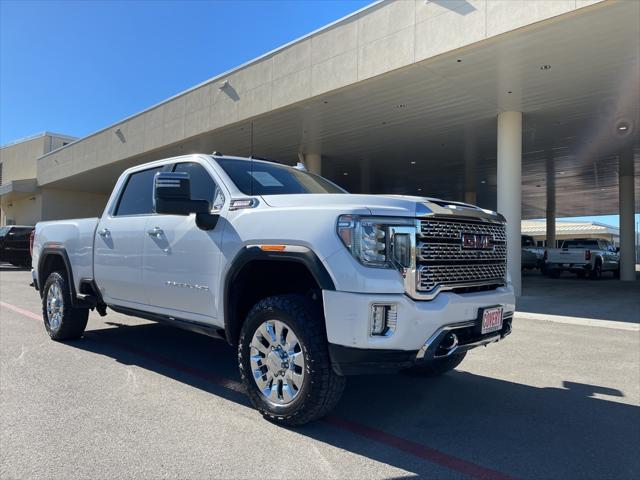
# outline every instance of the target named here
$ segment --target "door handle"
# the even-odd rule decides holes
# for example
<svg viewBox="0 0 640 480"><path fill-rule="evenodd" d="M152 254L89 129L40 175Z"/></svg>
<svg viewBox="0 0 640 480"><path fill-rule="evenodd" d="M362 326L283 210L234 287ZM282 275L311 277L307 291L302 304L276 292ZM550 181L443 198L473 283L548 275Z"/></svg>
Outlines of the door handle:
<svg viewBox="0 0 640 480"><path fill-rule="evenodd" d="M148 235L156 237L162 236L164 232L163 231L161 228L156 226L152 229L147 231Z"/></svg>
<svg viewBox="0 0 640 480"><path fill-rule="evenodd" d="M100 236L105 237L105 238L110 236L110 232L107 228L103 228L97 232Z"/></svg>

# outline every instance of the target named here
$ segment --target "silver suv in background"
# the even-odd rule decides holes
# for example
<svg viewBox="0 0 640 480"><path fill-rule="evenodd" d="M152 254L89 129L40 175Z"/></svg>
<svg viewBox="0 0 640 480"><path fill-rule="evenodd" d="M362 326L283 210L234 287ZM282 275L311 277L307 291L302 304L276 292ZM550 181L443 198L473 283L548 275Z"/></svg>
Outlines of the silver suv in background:
<svg viewBox="0 0 640 480"><path fill-rule="evenodd" d="M521 264L522 270L529 269L538 269L542 271L544 266L544 247L537 247L534 237L527 235L521 235Z"/></svg>

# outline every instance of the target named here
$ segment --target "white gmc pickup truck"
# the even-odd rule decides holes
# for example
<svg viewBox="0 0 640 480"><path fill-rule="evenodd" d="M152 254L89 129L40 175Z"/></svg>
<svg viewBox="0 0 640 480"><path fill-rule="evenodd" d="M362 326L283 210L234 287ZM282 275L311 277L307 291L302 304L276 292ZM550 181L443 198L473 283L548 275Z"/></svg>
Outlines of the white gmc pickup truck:
<svg viewBox="0 0 640 480"><path fill-rule="evenodd" d="M505 220L500 214L470 205L420 197L352 195L322 177L276 163L214 154L172 158L131 168L120 176L101 218L41 222L36 225L33 249L33 285L40 291L45 328L52 339L60 341L82 337L91 308L105 316L108 307L117 312L166 323L226 340L238 348L238 364L251 403L267 418L285 425L299 425L323 416L336 405L343 390L346 375L411 370L434 376L455 368L470 349L498 341L510 333L515 300L506 269Z"/></svg>

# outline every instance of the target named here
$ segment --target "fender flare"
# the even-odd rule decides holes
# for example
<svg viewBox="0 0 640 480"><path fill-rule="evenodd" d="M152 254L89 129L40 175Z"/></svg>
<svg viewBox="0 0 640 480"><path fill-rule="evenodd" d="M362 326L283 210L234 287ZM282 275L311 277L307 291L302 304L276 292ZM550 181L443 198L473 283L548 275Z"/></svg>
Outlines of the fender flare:
<svg viewBox="0 0 640 480"><path fill-rule="evenodd" d="M335 290L335 285L327 269L315 253L310 248L293 245L286 245L294 248L290 250L276 251L265 251L256 245L250 245L242 248L234 258L224 280L223 298L224 328L227 341L230 345L234 345L233 324L235 313L230 306L231 292L231 287L244 267L252 261L267 261L292 262L301 264L306 267L322 290Z"/></svg>
<svg viewBox="0 0 640 480"><path fill-rule="evenodd" d="M44 286L47 279L43 274L43 269L45 262L49 257L54 256L61 258L65 266L67 279L71 292L71 302L73 307L85 306L79 303L76 294L77 294L73 276L71 264L65 248L60 246L44 246L41 250L38 262L38 283L41 287L39 289L41 299L44 294Z"/></svg>

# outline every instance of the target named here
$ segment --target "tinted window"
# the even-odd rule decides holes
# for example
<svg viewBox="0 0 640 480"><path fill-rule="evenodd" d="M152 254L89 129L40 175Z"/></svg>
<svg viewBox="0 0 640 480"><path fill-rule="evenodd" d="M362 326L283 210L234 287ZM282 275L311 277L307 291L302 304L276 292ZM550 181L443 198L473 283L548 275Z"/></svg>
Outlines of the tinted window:
<svg viewBox="0 0 640 480"><path fill-rule="evenodd" d="M216 159L241 192L248 195L268 195L291 194L320 193L347 193L322 177L289 167L273 163L222 158Z"/></svg>
<svg viewBox="0 0 640 480"><path fill-rule="evenodd" d="M535 242L533 238L534 237L526 236L522 236L521 239L521 244L523 247L534 246L535 246Z"/></svg>
<svg viewBox="0 0 640 480"><path fill-rule="evenodd" d="M180 163L175 166L174 172L185 172L190 174L191 198L195 200L207 200L212 208L221 208L224 202L224 197L220 189L205 168L198 163L192 162Z"/></svg>
<svg viewBox="0 0 640 480"><path fill-rule="evenodd" d="M571 241L565 241L563 244L563 248L598 248L598 240L573 240Z"/></svg>
<svg viewBox="0 0 640 480"><path fill-rule="evenodd" d="M132 215L149 214L153 213L153 183L154 175L163 168L159 167L131 174L127 181L116 210L115 215L119 216L126 215Z"/></svg>
<svg viewBox="0 0 640 480"><path fill-rule="evenodd" d="M18 239L22 240L27 239L30 237L31 231L34 229L30 228L15 228L13 231L14 235L14 239Z"/></svg>

